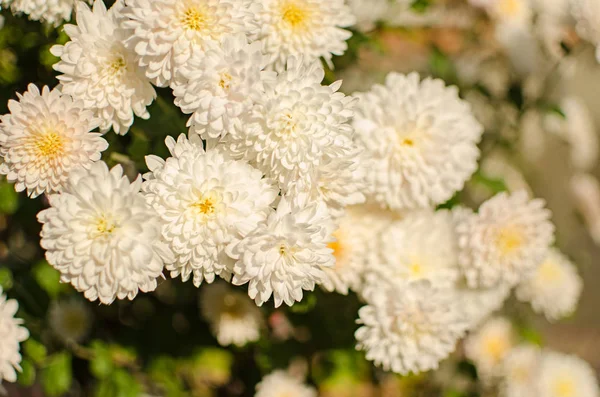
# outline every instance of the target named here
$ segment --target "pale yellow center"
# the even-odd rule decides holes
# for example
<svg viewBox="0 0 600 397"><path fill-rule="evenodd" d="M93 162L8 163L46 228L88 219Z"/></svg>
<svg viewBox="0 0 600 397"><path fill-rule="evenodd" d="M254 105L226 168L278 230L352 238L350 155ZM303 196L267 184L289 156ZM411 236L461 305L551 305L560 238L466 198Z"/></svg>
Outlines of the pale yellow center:
<svg viewBox="0 0 600 397"><path fill-rule="evenodd" d="M403 146L407 146L411 147L414 146L414 142L413 140L409 138L406 138L402 140L400 144Z"/></svg>
<svg viewBox="0 0 600 397"><path fill-rule="evenodd" d="M517 16L521 8L521 1L523 0L501 0L499 4L499 11L501 15L509 17L512 17Z"/></svg>
<svg viewBox="0 0 600 397"><path fill-rule="evenodd" d="M310 13L306 6L296 1L291 1L284 4L281 10L282 17L283 21L293 28L300 28L306 25L308 18Z"/></svg>
<svg viewBox="0 0 600 397"><path fill-rule="evenodd" d="M576 390L575 385L572 379L563 378L557 380L554 384L554 395L558 397L574 397L576 394Z"/></svg>
<svg viewBox="0 0 600 397"><path fill-rule="evenodd" d="M223 90L227 91L229 90L231 85L232 77L229 73L225 72L226 73L222 73L220 77L219 85Z"/></svg>
<svg viewBox="0 0 600 397"><path fill-rule="evenodd" d="M215 203L213 199L211 197L207 197L200 200L192 205L192 206L202 214L206 215L210 215L215 213L216 209Z"/></svg>
<svg viewBox="0 0 600 397"><path fill-rule="evenodd" d="M486 351L494 361L499 361L502 359L509 348L509 343L504 338L496 337L490 337L485 341L485 345L484 347Z"/></svg>
<svg viewBox="0 0 600 397"><path fill-rule="evenodd" d="M100 235L107 235L112 233L115 231L116 227L115 223L108 220L104 217L100 217L102 218L99 218L96 225L97 231Z"/></svg>
<svg viewBox="0 0 600 397"><path fill-rule="evenodd" d="M560 267L555 262L549 261L545 261L539 266L538 272L540 279L546 282L550 282L557 281L561 276Z"/></svg>
<svg viewBox="0 0 600 397"><path fill-rule="evenodd" d="M512 253L517 250L523 245L524 241L524 237L521 231L515 227L510 226L502 229L498 232L496 243L502 254L507 255Z"/></svg>
<svg viewBox="0 0 600 397"><path fill-rule="evenodd" d="M422 276L424 270L422 265L419 263L412 263L409 268L409 270L412 275L412 276L417 277Z"/></svg>
<svg viewBox="0 0 600 397"><path fill-rule="evenodd" d="M196 7L190 7L184 12L181 18L181 23L189 30L200 31L205 30L208 26L208 19L206 13Z"/></svg>
<svg viewBox="0 0 600 397"><path fill-rule="evenodd" d="M107 74L111 76L115 76L121 74L126 68L126 63L124 59L125 58L119 56L119 57L115 58L109 65L107 69Z"/></svg>
<svg viewBox="0 0 600 397"><path fill-rule="evenodd" d="M59 135L55 132L49 132L43 135L42 135L40 139L35 142L35 146L37 151L38 156L41 156L49 159L53 159L63 154L64 150L64 139Z"/></svg>

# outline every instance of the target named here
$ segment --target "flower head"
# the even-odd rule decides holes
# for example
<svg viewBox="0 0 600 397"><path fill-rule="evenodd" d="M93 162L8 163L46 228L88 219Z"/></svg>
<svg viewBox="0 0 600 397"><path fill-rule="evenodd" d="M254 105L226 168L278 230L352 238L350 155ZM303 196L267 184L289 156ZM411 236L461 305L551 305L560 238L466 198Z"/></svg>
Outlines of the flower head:
<svg viewBox="0 0 600 397"><path fill-rule="evenodd" d="M75 101L68 95L64 95L57 89L51 90L45 86L41 93L33 83L24 94L18 94L19 101L10 100L8 106L11 113L1 117L0 132L0 156L2 160L0 167L0 174L5 175L10 182L15 182L15 188L18 192L26 190L29 197L35 197L43 193L55 193L60 191L66 182L71 171L81 168L89 168L92 163L100 159L102 151L107 150L108 144L98 133L89 133L99 125L91 111L85 109L83 102Z"/></svg>
<svg viewBox="0 0 600 397"><path fill-rule="evenodd" d="M17 378L16 371L21 371L20 363L22 358L20 352L20 343L28 339L29 333L27 329L22 326L23 320L14 317L17 312L19 306L17 300L8 299L0 286L0 381L5 380L9 382L15 382Z"/></svg>
<svg viewBox="0 0 600 397"><path fill-rule="evenodd" d="M137 63L137 55L129 49L125 48L124 42L130 36L120 26L123 3L119 0L108 12L102 0L96 0L92 11L85 3L77 3L77 25L65 25L65 31L72 40L63 45L56 45L50 50L54 55L62 59L54 65L54 69L62 73L58 78L61 83L63 93L71 95L75 99L83 101L85 109L92 110L101 121L100 129L107 132L111 127L119 134L126 134L134 119L134 114L145 119L151 117L145 107L151 104L156 95L154 89Z"/></svg>
<svg viewBox="0 0 600 397"><path fill-rule="evenodd" d="M501 371L503 397L528 397L538 395L536 392L536 384L539 374L539 370L540 360L542 356L540 348L534 345L529 345L525 344L514 347L506 356L503 361Z"/></svg>
<svg viewBox="0 0 600 397"><path fill-rule="evenodd" d="M175 254L176 261L166 265L172 277L181 276L185 282L193 275L193 282L197 287L205 278L210 284L216 276L230 277L232 263L225 253L226 245L240 240L253 230L261 222L266 219L279 192L260 172L243 161L231 160L216 149L205 151L198 136L192 136L189 140L182 134L177 141L170 137L165 140L172 156L165 161L155 156L147 156L147 164L151 172L143 176L147 181L141 186L147 200L163 222L162 235Z"/></svg>
<svg viewBox="0 0 600 397"><path fill-rule="evenodd" d="M575 311L582 290L583 284L575 266L569 259L556 249L551 249L546 258L536 269L532 277L521 282L516 290L516 294L519 300L523 301L530 302L534 310L544 314L550 320L556 320L569 315Z"/></svg>
<svg viewBox="0 0 600 397"><path fill-rule="evenodd" d="M321 282L324 276L322 268L334 266L333 250L327 246L332 240L333 226L325 205L320 202L303 203L297 200L282 197L276 211L272 213L240 242L228 246L227 253L237 261L233 268L233 284L240 285L248 283L248 294L260 306L273 295L276 308L284 302L289 306L302 299L304 290L313 290L316 283Z"/></svg>
<svg viewBox="0 0 600 397"><path fill-rule="evenodd" d="M600 395L598 381L596 377L595 372L589 364L577 357L550 351L544 351L539 370L539 374L536 385L537 389L536 395L547 397L597 397Z"/></svg>
<svg viewBox="0 0 600 397"><path fill-rule="evenodd" d="M372 198L382 205L395 209L410 209L428 207L447 202L457 190L461 190L476 169L479 152L477 145L484 130L473 116L469 105L458 97L458 90L454 87L446 87L443 81L428 78L422 81L417 73L406 75L391 73L387 76L385 85L375 85L368 93L355 94L359 101L353 123L356 133L356 138L365 148L365 163L366 177Z"/></svg>
<svg viewBox="0 0 600 397"><path fill-rule="evenodd" d="M318 0L262 0L264 8L262 13L260 37L264 51L270 58L271 67L277 71L283 71L290 57L303 55L308 61L318 61L321 57L332 67L331 59L333 55L342 55L347 49L346 41L351 37L352 33L344 28L355 24L355 18L343 0L332 0L325 2Z"/></svg>
<svg viewBox="0 0 600 397"><path fill-rule="evenodd" d="M71 19L73 8L77 0L3 0L2 3L9 3L13 13L24 13L32 20L38 20L56 26ZM91 2L91 0L81 0L84 1Z"/></svg>
<svg viewBox="0 0 600 397"><path fill-rule="evenodd" d="M277 370L266 376L256 386L256 392L255 397L279 397L283 396L290 397L316 397L317 395L316 391L311 387L304 384L299 380L293 377L286 372L281 370Z"/></svg>
<svg viewBox="0 0 600 397"><path fill-rule="evenodd" d="M147 77L155 84L161 87L168 86L179 67L187 62L195 52L204 53L212 43L218 45L227 35L240 33L250 36L258 34L257 15L260 11L260 2L245 0L125 0L124 16L128 18L122 25L130 31L131 37L126 44L140 56L139 63L145 70Z"/></svg>
<svg viewBox="0 0 600 397"><path fill-rule="evenodd" d="M105 162L97 162L88 170L83 170L73 173L61 194L51 195L49 199L51 207L38 214L38 220L43 224L41 245L46 251L46 260L61 273L61 281L70 283L90 301L100 300L102 304L110 304L116 299L134 298L139 291L146 292L153 291L157 286L157 278L162 276L163 265L173 261L172 255L160 240L160 220L139 192L142 181L140 176L132 183L124 176L122 166L115 166L110 172Z"/></svg>
<svg viewBox="0 0 600 397"><path fill-rule="evenodd" d="M206 285L202 287L200 303L202 314L209 323L219 343L224 346L234 344L237 346L243 346L250 342L254 342L258 340L260 336L260 331L263 321L262 314L260 310L247 295L232 288L224 282L220 282L210 285Z"/></svg>
<svg viewBox="0 0 600 397"><path fill-rule="evenodd" d="M499 194L482 204L478 213L466 218L458 227L460 254L460 262L470 287L492 287L502 282L512 285L530 276L546 256L554 236L554 227L550 221L550 211L544 207L544 201L540 199L530 200L524 190L510 195L503 193Z"/></svg>

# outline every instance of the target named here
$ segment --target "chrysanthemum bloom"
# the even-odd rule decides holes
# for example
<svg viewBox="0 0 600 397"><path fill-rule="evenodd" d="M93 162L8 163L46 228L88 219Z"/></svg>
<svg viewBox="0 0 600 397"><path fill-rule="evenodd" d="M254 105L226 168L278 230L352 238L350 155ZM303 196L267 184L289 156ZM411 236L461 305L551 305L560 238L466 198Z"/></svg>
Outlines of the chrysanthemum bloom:
<svg viewBox="0 0 600 397"><path fill-rule="evenodd" d="M147 156L147 162L150 172L144 176L146 180L142 188L147 200L163 221L162 234L174 253L176 261L166 265L172 277L180 276L185 282L193 275L194 285L199 286L204 279L211 284L218 275L229 279L232 262L225 253L225 246L244 237L266 218L279 192L261 172L242 161L231 160L216 149L205 151L199 137L195 134L188 140L182 133L177 142L170 136L165 140L172 156L165 161L157 156Z"/></svg>
<svg viewBox="0 0 600 397"><path fill-rule="evenodd" d="M354 99L337 92L342 82L336 82L329 86L321 86L324 75L322 68L316 63L306 64L300 59L291 59L288 63L288 70L279 74L275 83L267 85L264 92L254 99L254 106L250 112L238 120L234 129L223 140L223 147L235 157L245 159L263 171L267 177L277 180L285 194L298 179L308 179L308 185L312 186L317 182L310 180L314 173L328 159L340 159L356 153L356 146L352 141L353 131L349 121L353 114Z"/></svg>
<svg viewBox="0 0 600 397"><path fill-rule="evenodd" d="M554 227L550 221L551 214L541 199L530 200L524 190L510 195L502 192L481 205L478 213L468 218L458 226L460 253L460 262L470 287L492 287L502 282L512 285L531 276L532 272L539 266L546 256L554 238Z"/></svg>
<svg viewBox="0 0 600 397"><path fill-rule="evenodd" d="M317 393L315 389L309 386L304 384L298 379L281 370L277 370L266 376L256 386L256 392L255 397L278 397L282 396L291 397L317 397Z"/></svg>
<svg viewBox="0 0 600 397"><path fill-rule="evenodd" d="M502 363L501 375L501 389L503 397L530 397L539 395L536 391L536 383L538 379L540 362L542 356L540 348L534 345L523 344L515 347L507 354Z"/></svg>
<svg viewBox="0 0 600 397"><path fill-rule="evenodd" d="M537 382L537 395L547 397L598 397L600 394L600 390L594 369L589 364L578 357L545 350L542 357Z"/></svg>
<svg viewBox="0 0 600 397"><path fill-rule="evenodd" d="M356 19L355 25L359 30L368 32L374 29L377 23L385 18L387 12L389 12L391 8L391 3L387 0L348 0L347 3Z"/></svg>
<svg viewBox="0 0 600 397"><path fill-rule="evenodd" d="M38 214L38 219L43 225L41 236L41 245L46 251L46 260L61 273L61 281L70 283L89 300L109 304L116 299L135 298L139 291L146 292L153 291L157 286L157 278L161 276L164 264L173 261L172 255L160 239L160 220L156 213L146 202L139 192L142 182L141 177L130 183L119 164L110 171L104 162L97 162L88 170L83 170L73 173L62 193L49 196L51 207Z"/></svg>
<svg viewBox="0 0 600 397"><path fill-rule="evenodd" d="M357 349L366 351L366 358L386 370L390 370L403 375L436 369L441 361L454 351L458 340L465 333L466 325L452 290L432 288L428 282L424 281L405 285L396 285L389 288L381 287L376 295L370 297L369 304L360 309L358 323L363 325L356 331Z"/></svg>
<svg viewBox="0 0 600 397"><path fill-rule="evenodd" d="M516 335L511 323L508 319L500 317L494 317L489 320L475 332L469 335L464 341L465 356L474 363L482 379L487 380L499 376L502 363L505 357L514 346L516 342Z"/></svg>
<svg viewBox="0 0 600 397"><path fill-rule="evenodd" d="M256 342L260 337L260 331L263 324L263 319L261 311L247 295L232 288L224 282L218 282L214 284L202 286L200 305L202 314L209 324L220 345L225 346L233 344L237 346L243 346L250 342Z"/></svg>
<svg viewBox="0 0 600 397"><path fill-rule="evenodd" d="M381 232L377 242L376 254L369 259L369 266L373 272L377 272L383 281L400 284L422 280L428 280L433 286L444 287L450 287L455 284L459 276L457 236L454 230L454 224L451 212L444 210L435 212L427 210L413 212L393 223Z"/></svg>
<svg viewBox="0 0 600 397"><path fill-rule="evenodd" d="M186 114L192 114L188 122L190 132L200 135L203 139L218 138L224 135L231 128L232 120L248 110L252 104L251 99L263 91L263 82L275 79L274 73L262 71L266 64L266 60L261 51L261 43L255 42L249 45L247 38L243 33L226 37L220 45L212 45L203 53L195 52L187 62L179 67L171 85L175 96L175 103Z"/></svg>
<svg viewBox="0 0 600 397"><path fill-rule="evenodd" d="M19 101L9 100L8 107L11 113L1 117L0 132L0 156L2 160L0 167L0 174L6 175L8 181L15 182L15 189L20 192L26 190L29 197L36 197L43 193L55 193L61 190L72 170L87 168L101 157L101 152L107 149L108 144L99 133L89 133L98 126L99 121L93 117L93 112L85 110L83 102L74 102L70 96L64 95L57 89L51 90L45 86L41 93L33 83L24 94L18 94Z"/></svg>
<svg viewBox="0 0 600 397"><path fill-rule="evenodd" d="M304 290L313 290L316 283L321 282L324 276L322 268L334 266L333 250L327 246L332 240L331 235L334 228L325 205L321 202L300 203L296 200L282 197L276 211L272 212L266 220L239 242L227 247L227 253L236 260L232 283L236 285L248 284L248 294L260 306L273 295L276 308L285 302L289 306L302 299Z"/></svg>
<svg viewBox="0 0 600 397"><path fill-rule="evenodd" d="M26 340L29 336L28 330L22 326L23 320L14 317L18 309L18 302L15 300L8 300L0 286L0 383L4 380L11 382L15 382L17 378L16 371L21 371L20 363L22 358L20 352L20 343Z"/></svg>
<svg viewBox="0 0 600 397"><path fill-rule="evenodd" d="M575 311L583 286L583 282L577 271L576 267L569 259L556 249L551 249L548 255L541 265L537 267L532 277L520 283L516 291L516 295L519 300L531 303L534 310L545 315L548 320L553 321L567 316L571 314Z"/></svg>
<svg viewBox="0 0 600 397"><path fill-rule="evenodd" d="M63 301L52 301L49 310L49 323L52 330L59 338L65 341L70 341L81 342L87 335L92 325L92 313L83 302L76 300L67 300Z"/></svg>
<svg viewBox="0 0 600 397"><path fill-rule="evenodd" d="M457 299L459 300L461 309L465 314L470 329L476 328L493 313L501 309L511 292L511 287L504 284L489 288L469 288L468 286L460 284L457 289Z"/></svg>
<svg viewBox="0 0 600 397"><path fill-rule="evenodd" d="M139 64L145 69L146 75L156 85L162 87L169 85L177 69L191 58L194 52L205 52L210 43L218 43L227 35L241 33L251 36L258 34L258 24L257 17L261 10L260 2L241 0L125 0L124 16L128 18L122 25L130 31L131 37L126 44L140 56Z"/></svg>
<svg viewBox="0 0 600 397"><path fill-rule="evenodd" d="M57 26L66 21L70 21L74 5L77 0L3 0L2 3L6 6L10 5L12 12L16 14L21 13L28 15L29 19L42 21L52 25ZM85 0L89 3L92 0Z"/></svg>
<svg viewBox="0 0 600 397"><path fill-rule="evenodd" d="M353 25L356 20L349 7L341 0L332 0L324 2L320 0L262 0L264 9L262 13L260 39L263 45L263 50L270 58L271 67L278 72L285 70L286 64L290 57L304 56L310 62L323 58L329 66L334 67L331 60L333 55L342 55L347 49L346 41L353 35L350 31L342 29Z"/></svg>
<svg viewBox="0 0 600 397"><path fill-rule="evenodd" d="M51 48L52 54L62 59L54 65L54 69L64 74L58 76L63 93L71 95L74 99L83 101L85 109L92 110L101 121L100 129L105 132L112 127L117 134L126 134L134 120L134 114L145 119L150 117L146 107L152 103L156 95L153 87L138 64L137 55L132 51L125 48L124 41L130 36L120 26L123 3L119 0L108 12L102 0L96 0L92 11L85 3L79 2L77 6L77 25L66 25L64 28L71 40L64 45L56 45Z"/></svg>
<svg viewBox="0 0 600 397"><path fill-rule="evenodd" d="M338 220L338 228L333 234L335 240L329 244L335 258L335 263L333 267L324 267L325 277L320 285L329 292L335 291L346 296L349 289L360 293L363 282L363 272L367 263L367 259L369 252L369 240L375 237L380 229L384 227L369 210L371 208L364 206L356 206L347 208L344 216Z"/></svg>
<svg viewBox="0 0 600 397"><path fill-rule="evenodd" d="M375 85L369 92L356 94L359 101L353 121L357 139L365 148L367 182L373 199L383 205L397 210L429 207L446 202L457 191L461 190L476 169L479 152L477 145L484 130L473 116L469 104L459 98L457 87L446 87L442 80L428 78L422 81L417 73L406 75L391 73L387 76L385 85Z"/></svg>

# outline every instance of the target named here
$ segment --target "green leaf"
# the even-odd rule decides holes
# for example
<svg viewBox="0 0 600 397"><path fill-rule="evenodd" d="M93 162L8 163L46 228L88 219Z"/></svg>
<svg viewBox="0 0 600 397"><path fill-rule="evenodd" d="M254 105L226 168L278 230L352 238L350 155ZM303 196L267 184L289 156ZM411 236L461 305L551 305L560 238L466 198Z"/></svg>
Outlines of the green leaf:
<svg viewBox="0 0 600 397"><path fill-rule="evenodd" d="M452 62L449 57L437 48L434 47L430 56L429 62L429 66L432 74L436 77L440 78L444 80L449 84L456 82L456 71Z"/></svg>
<svg viewBox="0 0 600 397"><path fill-rule="evenodd" d="M12 273L8 268L4 267L3 267L1 268L0 269L0 288L1 286L4 291L10 290L12 288L13 284L13 278Z"/></svg>
<svg viewBox="0 0 600 397"><path fill-rule="evenodd" d="M508 189L503 179L490 178L479 171L473 175L472 181L479 184L483 185L489 189L495 194L497 194L508 190Z"/></svg>
<svg viewBox="0 0 600 397"><path fill-rule="evenodd" d="M34 363L40 365L46 360L47 354L47 350L45 346L41 343L31 338L24 343L24 350L26 357L30 358Z"/></svg>
<svg viewBox="0 0 600 397"><path fill-rule="evenodd" d="M139 397L142 391L142 388L135 378L129 373L122 369L118 369L111 378L115 384L116 393L115 397Z"/></svg>
<svg viewBox="0 0 600 397"><path fill-rule="evenodd" d="M19 384L25 387L31 386L35 382L36 374L36 370L34 364L30 361L24 358L20 364L23 371L19 374L18 379Z"/></svg>
<svg viewBox="0 0 600 397"><path fill-rule="evenodd" d="M61 352L49 357L49 361L46 367L42 371L41 377L44 390L47 395L51 397L55 397L63 395L70 389L72 382L72 358L70 354L66 352Z"/></svg>
<svg viewBox="0 0 600 397"><path fill-rule="evenodd" d="M109 348L100 341L94 341L91 345L93 352L94 357L90 362L90 371L95 377L99 379L103 379L109 376L114 370L114 366Z"/></svg>
<svg viewBox="0 0 600 397"><path fill-rule="evenodd" d="M57 298L62 292L68 291L68 284L60 284L60 273L52 267L45 261L38 262L33 269L33 276L42 289L53 299Z"/></svg>
<svg viewBox="0 0 600 397"><path fill-rule="evenodd" d="M8 215L14 214L17 210L19 206L19 197L14 188L11 184L5 183L0 183L0 213Z"/></svg>
<svg viewBox="0 0 600 397"><path fill-rule="evenodd" d="M304 296L305 297L301 301L296 303L289 308L292 313L307 313L315 307L317 303L317 299L315 294L309 293Z"/></svg>
<svg viewBox="0 0 600 397"><path fill-rule="evenodd" d="M431 4L429 0L415 0L411 5L411 9L415 12L420 13L424 13L428 8Z"/></svg>
<svg viewBox="0 0 600 397"><path fill-rule="evenodd" d="M535 329L531 327L522 327L519 331L520 336L524 339L523 340L527 342L538 346L542 346L543 342L541 334Z"/></svg>

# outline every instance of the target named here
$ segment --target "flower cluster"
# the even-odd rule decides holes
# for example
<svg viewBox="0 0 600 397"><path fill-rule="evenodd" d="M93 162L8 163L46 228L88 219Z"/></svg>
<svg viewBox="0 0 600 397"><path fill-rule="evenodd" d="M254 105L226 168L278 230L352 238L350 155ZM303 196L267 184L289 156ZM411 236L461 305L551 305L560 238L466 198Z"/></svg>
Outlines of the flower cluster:
<svg viewBox="0 0 600 397"><path fill-rule="evenodd" d="M17 377L16 371L20 371L21 354L20 353L20 343L28 339L29 333L27 329L22 326L23 320L14 317L19 307L18 302L7 298L3 293L1 286L0 288L0 381L5 380L11 382L16 381Z"/></svg>

